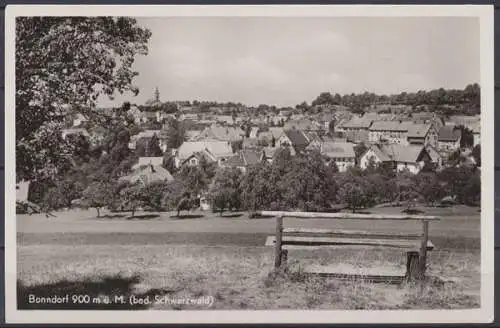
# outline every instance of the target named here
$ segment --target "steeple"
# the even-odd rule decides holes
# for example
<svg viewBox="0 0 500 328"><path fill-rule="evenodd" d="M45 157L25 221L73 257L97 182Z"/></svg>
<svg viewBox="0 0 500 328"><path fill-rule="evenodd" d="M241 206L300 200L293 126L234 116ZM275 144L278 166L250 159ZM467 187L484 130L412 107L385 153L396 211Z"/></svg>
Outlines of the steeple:
<svg viewBox="0 0 500 328"><path fill-rule="evenodd" d="M155 96L154 98L156 103L158 103L160 100L160 96L158 87L156 87L155 90Z"/></svg>

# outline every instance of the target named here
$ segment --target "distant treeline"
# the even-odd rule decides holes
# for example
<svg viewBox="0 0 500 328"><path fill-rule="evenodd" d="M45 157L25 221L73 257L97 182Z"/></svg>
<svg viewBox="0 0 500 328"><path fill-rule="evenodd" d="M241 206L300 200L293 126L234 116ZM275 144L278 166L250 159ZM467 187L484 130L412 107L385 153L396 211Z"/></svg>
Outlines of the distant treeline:
<svg viewBox="0 0 500 328"><path fill-rule="evenodd" d="M463 90L451 89L446 90L442 88L428 91L406 92L390 95L380 95L370 92L346 94L342 95L338 93L323 92L309 103L305 101L293 107L280 107L268 104L261 104L257 106L248 106L238 102L195 101L167 101L153 108L146 106L138 106L142 110L160 110L169 113L174 113L182 107L191 107L194 112L210 112L216 109L222 110L224 114L229 115L250 110L256 113L263 114L278 113L282 110L292 111L298 113L316 112L322 108L333 106L343 106L356 113L367 111L369 107L379 105L399 105L412 106L415 110L422 109L441 112L446 115L451 114L463 114L474 115L480 113L480 85L475 83L466 86ZM424 105L426 108L417 108Z"/></svg>

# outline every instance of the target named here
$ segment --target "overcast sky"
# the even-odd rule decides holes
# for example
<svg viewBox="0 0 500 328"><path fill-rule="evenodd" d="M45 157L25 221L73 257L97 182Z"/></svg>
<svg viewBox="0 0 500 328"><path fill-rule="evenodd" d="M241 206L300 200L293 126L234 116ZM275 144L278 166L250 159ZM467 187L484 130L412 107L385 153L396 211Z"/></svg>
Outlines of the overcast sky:
<svg viewBox="0 0 500 328"><path fill-rule="evenodd" d="M400 18L284 18L179 17L175 18L139 18L138 24L150 29L152 33L149 45L149 55L137 58L134 67L140 74L135 81L141 92L136 98L128 95L118 97L113 101L103 100L100 105L107 106L120 104L126 100L140 104L153 97L154 88L158 85L161 100L207 100L240 102L250 105L267 104L281 106L292 106L305 100L311 102L320 92L357 93L366 91L389 94L403 91L412 92L437 88L464 88L467 84L479 82L479 20L475 18L408 17Z"/></svg>

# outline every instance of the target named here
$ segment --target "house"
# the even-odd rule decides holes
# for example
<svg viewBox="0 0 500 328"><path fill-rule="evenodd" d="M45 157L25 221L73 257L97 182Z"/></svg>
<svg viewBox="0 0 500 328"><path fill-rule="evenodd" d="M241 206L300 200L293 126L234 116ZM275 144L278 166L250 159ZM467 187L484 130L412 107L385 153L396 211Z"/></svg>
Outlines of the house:
<svg viewBox="0 0 500 328"><path fill-rule="evenodd" d="M416 112L411 114L411 118L414 123L419 124L432 124L438 132L440 128L445 125L445 123L443 119L439 116L434 113L428 112L424 111L426 112Z"/></svg>
<svg viewBox="0 0 500 328"><path fill-rule="evenodd" d="M409 144L422 145L426 146L431 144L435 149L438 145L438 133L432 124L428 123L428 124L408 124L407 140Z"/></svg>
<svg viewBox="0 0 500 328"><path fill-rule="evenodd" d="M363 130L368 131L373 122L372 118L366 117L361 117L355 116L350 119L350 120L339 126L338 130L347 132L352 131L356 131Z"/></svg>
<svg viewBox="0 0 500 328"><path fill-rule="evenodd" d="M138 167L130 174L119 178L119 181L133 183L137 183L139 182L145 185L147 185L151 183L165 181L169 182L174 180L174 179L170 172L161 166L153 165L149 164L147 165L143 165Z"/></svg>
<svg viewBox="0 0 500 328"><path fill-rule="evenodd" d="M352 130L350 131L344 132L345 137L348 142L357 143L368 143L369 141L369 131L365 130Z"/></svg>
<svg viewBox="0 0 500 328"><path fill-rule="evenodd" d="M453 126L447 125L442 127L439 131L438 142L438 150L441 152L452 152L457 150L460 148L461 134L461 130Z"/></svg>
<svg viewBox="0 0 500 328"><path fill-rule="evenodd" d="M425 165L427 163L431 162L430 156L424 146L416 145L387 144L389 145L372 145L360 158L360 167L365 170L371 163L376 164L384 163L388 164L398 172L406 170L416 175Z"/></svg>
<svg viewBox="0 0 500 328"><path fill-rule="evenodd" d="M163 157L139 157L138 162L130 169L134 170L138 169L140 167L147 166L145 165L162 166L163 164Z"/></svg>
<svg viewBox="0 0 500 328"><path fill-rule="evenodd" d="M129 149L136 149L137 147L137 142L142 139L151 139L155 134L158 139L160 148L161 148L164 153L167 149L167 136L165 131L163 130L145 130L131 137L128 145Z"/></svg>
<svg viewBox="0 0 500 328"><path fill-rule="evenodd" d="M354 143L343 142L334 140L327 140L319 143L319 146L313 145L308 146L307 150L317 150L323 155L329 159L327 163L335 163L340 173L341 172L345 172L350 167L355 167L355 160Z"/></svg>
<svg viewBox="0 0 500 328"><path fill-rule="evenodd" d="M249 150L241 150L235 155L230 158L222 164L222 167L230 168L231 167L240 169L244 173L246 172L247 168L251 166L256 165L261 161L261 155L257 151Z"/></svg>
<svg viewBox="0 0 500 328"><path fill-rule="evenodd" d="M86 129L82 128L70 128L68 129L63 129L62 132L62 138L65 139L66 139L67 136L72 135L79 135L83 136L87 138L90 138L90 135Z"/></svg>
<svg viewBox="0 0 500 328"><path fill-rule="evenodd" d="M229 142L242 140L244 136L244 131L239 128L235 127L229 127L221 126L217 124L213 124L212 126L206 128L197 136L192 140L196 141L209 140L225 141L229 141Z"/></svg>
<svg viewBox="0 0 500 328"><path fill-rule="evenodd" d="M368 138L370 143L378 143L383 142L401 144L407 144L407 138L409 125L408 122L392 121L374 121L369 129L369 134Z"/></svg>
<svg viewBox="0 0 500 328"><path fill-rule="evenodd" d="M306 149L309 143L309 140L305 134L305 133L300 130L293 129L291 130L285 130L281 137L276 141L276 146L289 146L293 148L295 152L300 152Z"/></svg>
<svg viewBox="0 0 500 328"><path fill-rule="evenodd" d="M217 163L217 159L209 150L205 149L203 149L203 150L195 152L187 158L181 163L181 166L198 166L202 160L203 159L209 164L213 163Z"/></svg>
<svg viewBox="0 0 500 328"><path fill-rule="evenodd" d="M278 127L269 127L264 131L260 130L257 136L258 140L261 142L266 141L268 145L271 145L273 139L273 137L276 143L283 134L285 129Z"/></svg>
<svg viewBox="0 0 500 328"><path fill-rule="evenodd" d="M193 154L201 151L206 150L212 154L215 158L219 164L223 162L234 155L232 151L231 142L212 140L207 140L205 141L186 141L176 150L173 153L175 157L175 166L178 167L187 159Z"/></svg>

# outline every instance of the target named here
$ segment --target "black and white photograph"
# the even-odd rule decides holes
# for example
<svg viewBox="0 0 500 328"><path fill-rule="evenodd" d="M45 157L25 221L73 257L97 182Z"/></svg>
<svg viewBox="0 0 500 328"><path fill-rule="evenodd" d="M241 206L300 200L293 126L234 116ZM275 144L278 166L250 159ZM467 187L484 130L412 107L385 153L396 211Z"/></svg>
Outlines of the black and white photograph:
<svg viewBox="0 0 500 328"><path fill-rule="evenodd" d="M5 218L7 323L317 323L490 322L493 318L493 6L99 6L7 6L6 29Z"/></svg>

